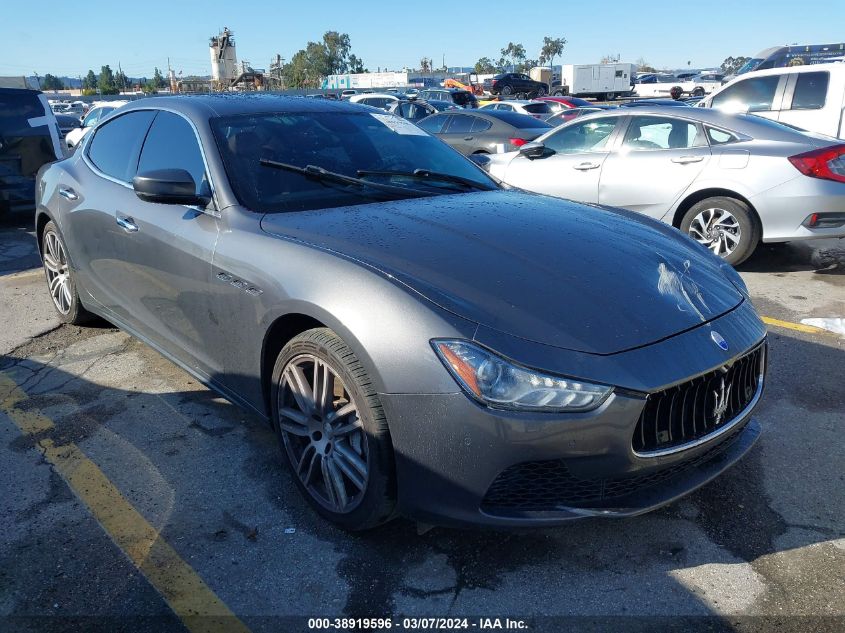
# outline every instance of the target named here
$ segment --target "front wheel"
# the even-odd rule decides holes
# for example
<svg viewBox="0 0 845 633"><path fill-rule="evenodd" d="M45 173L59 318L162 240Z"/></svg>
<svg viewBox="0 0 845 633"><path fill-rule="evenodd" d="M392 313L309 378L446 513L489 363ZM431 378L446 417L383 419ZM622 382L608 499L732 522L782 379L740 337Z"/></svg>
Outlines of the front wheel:
<svg viewBox="0 0 845 633"><path fill-rule="evenodd" d="M508 85L505 85L500 91L502 95L507 96L511 95L512 93L512 87Z"/></svg>
<svg viewBox="0 0 845 633"><path fill-rule="evenodd" d="M693 96L698 97L702 97L705 95L705 91L702 87L698 87L693 90L692 95Z"/></svg>
<svg viewBox="0 0 845 633"><path fill-rule="evenodd" d="M41 241L41 251L44 271L52 301L59 318L62 322L75 325L79 325L92 320L93 316L82 305L78 294L75 274L71 267L64 241L57 227L53 221L49 221L44 228Z"/></svg>
<svg viewBox="0 0 845 633"><path fill-rule="evenodd" d="M553 96L564 96L565 92L561 89L556 89L553 94L555 95Z"/></svg>
<svg viewBox="0 0 845 633"><path fill-rule="evenodd" d="M746 260L753 252L760 240L760 232L757 222L748 206L742 201L728 197L718 196L699 201L685 213L679 229L732 265L737 265Z"/></svg>
<svg viewBox="0 0 845 633"><path fill-rule="evenodd" d="M541 97L545 96L547 92L545 88L541 86L541 87L538 88L536 95L537 97Z"/></svg>
<svg viewBox="0 0 845 633"><path fill-rule="evenodd" d="M280 444L297 486L314 509L325 518L350 531L374 527L392 518L396 503L396 487L392 444L384 412L371 381L355 354L338 335L328 328L317 328L305 332L292 339L281 351L274 366L271 397L273 422Z"/></svg>
<svg viewBox="0 0 845 633"><path fill-rule="evenodd" d="M604 95L605 99L605 101L610 101L615 100L616 96L616 92L609 92Z"/></svg>

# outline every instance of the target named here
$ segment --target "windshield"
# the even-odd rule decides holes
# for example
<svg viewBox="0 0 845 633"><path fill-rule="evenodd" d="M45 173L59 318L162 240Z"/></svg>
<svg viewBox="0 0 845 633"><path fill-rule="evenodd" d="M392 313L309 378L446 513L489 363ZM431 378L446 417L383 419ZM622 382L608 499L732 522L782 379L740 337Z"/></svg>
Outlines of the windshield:
<svg viewBox="0 0 845 633"><path fill-rule="evenodd" d="M415 170L451 175L477 183L479 187L493 189L498 187L480 168L446 145L409 122L391 114L372 112L310 112L254 114L212 119L211 123L231 185L241 204L258 212L301 211L359 204L385 199L374 189L369 199L367 189L350 187L287 170L273 169L259 163L262 159L304 168L310 165L355 178L360 171L401 172L397 174L366 176L374 183L386 183L408 190L408 197L417 197L422 190L431 195L462 193L473 189L456 182L434 177L422 179L413 175Z"/></svg>
<svg viewBox="0 0 845 633"><path fill-rule="evenodd" d="M762 58L753 58L747 62L736 71L737 76L738 75L753 71L763 60Z"/></svg>

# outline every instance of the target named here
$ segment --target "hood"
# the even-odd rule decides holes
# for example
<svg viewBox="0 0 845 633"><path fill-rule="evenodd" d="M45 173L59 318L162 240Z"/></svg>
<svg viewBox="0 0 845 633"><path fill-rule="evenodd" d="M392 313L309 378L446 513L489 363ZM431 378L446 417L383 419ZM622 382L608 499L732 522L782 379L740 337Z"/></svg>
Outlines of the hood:
<svg viewBox="0 0 845 633"><path fill-rule="evenodd" d="M628 211L584 205L539 195L504 190L430 197L303 212L264 215L261 228L269 233L290 238L358 260L396 278L438 305L462 317L506 333L545 344L587 353L610 354L652 343L710 321L737 306L744 297L720 270L720 261L671 228Z"/></svg>

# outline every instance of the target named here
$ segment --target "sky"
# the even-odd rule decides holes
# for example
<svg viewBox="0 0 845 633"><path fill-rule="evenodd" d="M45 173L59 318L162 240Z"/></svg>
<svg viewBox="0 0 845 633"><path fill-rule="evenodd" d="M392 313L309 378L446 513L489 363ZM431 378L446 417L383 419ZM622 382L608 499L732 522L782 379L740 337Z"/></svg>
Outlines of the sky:
<svg viewBox="0 0 845 633"><path fill-rule="evenodd" d="M482 55L495 59L510 41L524 45L530 59L538 57L544 36L567 38L562 63L598 63L604 55L620 56L620 61L636 62L640 57L658 68L716 67L728 56L752 56L764 48L788 43L823 44L845 41L845 2L804 3L793 0L765 0L686 2L603 0L599 2L548 0L541 2L432 0L411 4L413 12L403 11L403 4L359 0L299 2L148 0L89 0L79 3L45 0L38 2L11 1L2 9L6 55L0 58L0 75L81 75L107 64L131 77L151 76L156 66L166 72L168 60L177 73L210 75L208 40L226 25L235 33L238 61L246 60L255 68L267 68L277 52L287 59L309 41L319 40L327 29L349 34L353 51L370 70L418 67L421 57L430 57L438 67L444 59L448 66L473 65Z"/></svg>

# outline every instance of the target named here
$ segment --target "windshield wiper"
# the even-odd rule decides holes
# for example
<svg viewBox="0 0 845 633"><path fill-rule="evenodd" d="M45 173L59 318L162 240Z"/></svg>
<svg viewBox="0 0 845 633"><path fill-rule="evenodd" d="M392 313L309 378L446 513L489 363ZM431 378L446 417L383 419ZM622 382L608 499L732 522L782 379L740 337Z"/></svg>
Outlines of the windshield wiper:
<svg viewBox="0 0 845 633"><path fill-rule="evenodd" d="M458 176L429 170L421 168L417 168L410 172L402 171L357 170L357 176L398 176L414 178L422 180L438 180L462 185L477 190L491 190L494 188L472 180Z"/></svg>
<svg viewBox="0 0 845 633"><path fill-rule="evenodd" d="M373 188L392 195L409 197L421 197L433 195L431 193L413 189L374 182L349 176L336 172L330 171L318 166L312 165L301 167L295 165L267 159L260 159L259 163L264 166L297 173L309 178L324 182L330 182L355 186Z"/></svg>

